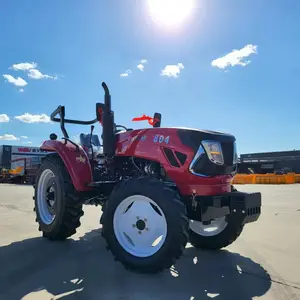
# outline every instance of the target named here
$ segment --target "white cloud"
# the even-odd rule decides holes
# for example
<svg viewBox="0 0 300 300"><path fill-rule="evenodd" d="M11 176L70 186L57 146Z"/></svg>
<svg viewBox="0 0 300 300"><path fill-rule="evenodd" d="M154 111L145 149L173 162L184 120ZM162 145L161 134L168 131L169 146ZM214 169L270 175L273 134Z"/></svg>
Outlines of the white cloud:
<svg viewBox="0 0 300 300"><path fill-rule="evenodd" d="M142 64L138 64L137 67L140 71L144 71L144 65Z"/></svg>
<svg viewBox="0 0 300 300"><path fill-rule="evenodd" d="M28 137L26 136L20 136L20 138L24 139L28 139Z"/></svg>
<svg viewBox="0 0 300 300"><path fill-rule="evenodd" d="M164 76L177 78L179 75L182 69L184 69L184 65L181 63L176 64L178 65L168 65L162 70L161 71L161 75Z"/></svg>
<svg viewBox="0 0 300 300"><path fill-rule="evenodd" d="M23 87L27 85L28 83L22 78L21 77L15 78L11 75L7 74L4 74L3 77L10 83L18 87Z"/></svg>
<svg viewBox="0 0 300 300"><path fill-rule="evenodd" d="M27 142L22 142L22 144L32 144L32 142L30 141L25 141Z"/></svg>
<svg viewBox="0 0 300 300"><path fill-rule="evenodd" d="M22 63L14 64L9 68L14 70L17 71L25 71L36 68L37 67L37 63L31 62L32 63L24 62L26 63Z"/></svg>
<svg viewBox="0 0 300 300"><path fill-rule="evenodd" d="M8 140L6 141L10 140L10 141L14 140L18 140L18 138L13 135L9 134L5 134L2 136L0 136L0 140Z"/></svg>
<svg viewBox="0 0 300 300"><path fill-rule="evenodd" d="M30 113L25 113L25 114L18 116L16 116L14 117L22 122L27 123L47 123L51 122L50 117L45 114L36 115L28 114Z"/></svg>
<svg viewBox="0 0 300 300"><path fill-rule="evenodd" d="M20 92L24 92L24 89L21 88L19 91Z"/></svg>
<svg viewBox="0 0 300 300"><path fill-rule="evenodd" d="M129 69L128 68L125 72L120 74L120 77L128 77L130 73L131 74L133 72Z"/></svg>
<svg viewBox="0 0 300 300"><path fill-rule="evenodd" d="M224 69L229 66L234 66L239 65L244 67L250 63L249 59L245 61L244 59L252 54L256 54L257 52L257 46L255 45L249 44L244 47L238 50L236 49L222 57L220 57L212 61L211 65L214 67L221 68L219 69Z"/></svg>
<svg viewBox="0 0 300 300"><path fill-rule="evenodd" d="M54 80L58 78L55 76L51 76L46 74L42 74L39 70L35 69L30 69L28 72L28 76L29 78L37 80L42 79L54 79Z"/></svg>
<svg viewBox="0 0 300 300"><path fill-rule="evenodd" d="M0 114L0 123L4 123L9 122L10 118L9 119L8 115L4 114Z"/></svg>
<svg viewBox="0 0 300 300"><path fill-rule="evenodd" d="M23 63L14 64L8 69L12 69L16 71L27 71L27 74L29 78L37 80L42 79L57 79L57 76L51 76L43 73L37 69L38 64L34 62L28 63L30 62L27 62ZM20 88L20 92L22 92L25 90L21 89Z"/></svg>
<svg viewBox="0 0 300 300"><path fill-rule="evenodd" d="M137 66L137 67L140 71L144 71L145 66L143 65L147 64L147 60L146 59L142 59L141 61L140 59L140 62Z"/></svg>

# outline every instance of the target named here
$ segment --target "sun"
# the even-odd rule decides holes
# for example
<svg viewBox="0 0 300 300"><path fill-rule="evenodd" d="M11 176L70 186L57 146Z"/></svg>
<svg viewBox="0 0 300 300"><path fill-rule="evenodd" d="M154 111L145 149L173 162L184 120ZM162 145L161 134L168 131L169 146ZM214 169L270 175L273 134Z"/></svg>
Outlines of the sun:
<svg viewBox="0 0 300 300"><path fill-rule="evenodd" d="M147 0L150 15L154 22L169 27L173 27L183 23L192 13L195 7L195 0Z"/></svg>

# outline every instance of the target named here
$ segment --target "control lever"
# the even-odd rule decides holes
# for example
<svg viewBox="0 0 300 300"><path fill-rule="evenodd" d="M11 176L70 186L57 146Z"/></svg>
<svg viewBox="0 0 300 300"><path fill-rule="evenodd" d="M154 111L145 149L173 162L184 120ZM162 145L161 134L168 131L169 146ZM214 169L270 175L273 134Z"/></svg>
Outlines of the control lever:
<svg viewBox="0 0 300 300"><path fill-rule="evenodd" d="M93 125L91 126L90 137L90 144L92 157L92 161L94 158L93 146L92 139L93 133L95 126Z"/></svg>

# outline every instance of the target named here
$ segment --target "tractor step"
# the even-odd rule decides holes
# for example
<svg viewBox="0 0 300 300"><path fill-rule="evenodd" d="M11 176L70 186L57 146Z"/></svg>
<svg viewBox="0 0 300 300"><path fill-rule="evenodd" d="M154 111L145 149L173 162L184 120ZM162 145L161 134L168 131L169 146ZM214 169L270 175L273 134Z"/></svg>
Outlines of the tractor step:
<svg viewBox="0 0 300 300"><path fill-rule="evenodd" d="M96 182L92 182L87 185L90 187L96 187L100 186L104 184L114 184L117 182L115 181L94 181Z"/></svg>

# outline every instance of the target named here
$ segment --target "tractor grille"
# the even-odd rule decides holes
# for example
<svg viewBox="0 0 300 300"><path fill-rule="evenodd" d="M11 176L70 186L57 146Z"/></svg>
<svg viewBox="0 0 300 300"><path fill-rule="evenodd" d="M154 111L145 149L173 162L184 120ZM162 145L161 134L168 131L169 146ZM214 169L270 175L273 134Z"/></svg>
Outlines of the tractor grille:
<svg viewBox="0 0 300 300"><path fill-rule="evenodd" d="M163 150L164 153L167 159L171 166L179 168L180 166L172 150L168 148L164 147Z"/></svg>
<svg viewBox="0 0 300 300"><path fill-rule="evenodd" d="M181 165L185 165L184 164L187 158L187 155L183 153L176 151L175 150L175 154L177 158Z"/></svg>
<svg viewBox="0 0 300 300"><path fill-rule="evenodd" d="M179 168L182 164L183 166L187 158L187 155L183 153L176 151L172 151L171 149L164 147L163 146L163 151L167 159L171 166Z"/></svg>

